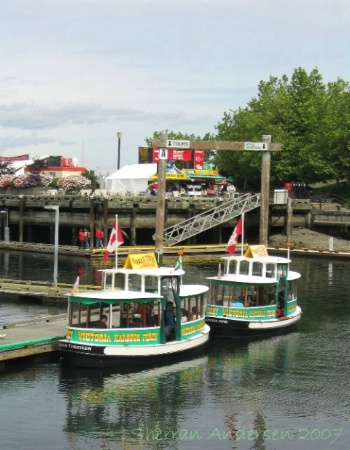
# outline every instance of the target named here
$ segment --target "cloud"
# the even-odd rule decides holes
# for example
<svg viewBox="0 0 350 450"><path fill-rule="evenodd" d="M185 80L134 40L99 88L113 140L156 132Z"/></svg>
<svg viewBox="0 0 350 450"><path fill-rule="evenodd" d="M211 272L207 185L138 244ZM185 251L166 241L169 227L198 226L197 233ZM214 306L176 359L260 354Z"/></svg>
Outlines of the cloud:
<svg viewBox="0 0 350 450"><path fill-rule="evenodd" d="M188 114L180 109L177 111L164 111L157 113L147 113L141 110L129 108L115 108L107 107L97 104L83 104L51 105L49 106L36 104L32 102L23 102L10 105L0 105L0 122L2 128L13 128L21 130L45 130L59 128L63 126L67 126L92 125L110 122L131 121L136 123L142 121L167 120L175 122L191 121L210 117L210 114L199 113L198 115Z"/></svg>
<svg viewBox="0 0 350 450"><path fill-rule="evenodd" d="M9 105L0 105L0 123L3 128L14 128L24 130L51 129L69 125L79 125L83 124L88 125L96 124L106 122L113 120L120 120L144 118L145 113L139 110L104 107L97 104L83 104L49 105L51 106L36 104L32 102L23 102Z"/></svg>
<svg viewBox="0 0 350 450"><path fill-rule="evenodd" d="M38 137L36 133L25 136L2 136L0 139L0 152L8 149L35 146L42 144L49 144L54 142L55 140L49 137Z"/></svg>

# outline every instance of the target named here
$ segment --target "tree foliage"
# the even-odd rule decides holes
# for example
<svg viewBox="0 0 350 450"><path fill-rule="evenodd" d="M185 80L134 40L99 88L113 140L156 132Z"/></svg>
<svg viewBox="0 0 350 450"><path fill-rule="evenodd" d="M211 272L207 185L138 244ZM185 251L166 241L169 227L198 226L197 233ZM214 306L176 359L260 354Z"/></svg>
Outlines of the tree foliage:
<svg viewBox="0 0 350 450"><path fill-rule="evenodd" d="M0 161L0 175L14 175L15 173L15 169L10 161Z"/></svg>
<svg viewBox="0 0 350 450"><path fill-rule="evenodd" d="M279 152L272 152L271 167L271 182L275 187L287 181L300 181L310 183L332 179L349 178L350 160L349 150L350 134L350 94L349 83L339 79L335 82L325 85L319 72L315 69L308 75L304 69L298 68L294 72L290 80L285 75L280 79L271 76L268 82L261 81L258 88L258 95L249 102L247 107L225 113L222 120L216 127L218 140L241 141L251 141L260 142L262 135L271 134L273 142L283 143L283 150ZM261 176L261 152L231 152L223 151L216 154L215 161L221 172L235 179L235 184L259 188Z"/></svg>

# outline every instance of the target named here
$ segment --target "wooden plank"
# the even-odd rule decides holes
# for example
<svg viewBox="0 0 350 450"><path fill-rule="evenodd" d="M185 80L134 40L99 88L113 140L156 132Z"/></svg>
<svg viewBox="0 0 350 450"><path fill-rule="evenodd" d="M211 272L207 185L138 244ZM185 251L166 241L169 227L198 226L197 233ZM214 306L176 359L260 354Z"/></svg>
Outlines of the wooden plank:
<svg viewBox="0 0 350 450"><path fill-rule="evenodd" d="M190 141L190 149L196 149L228 151L249 151L245 149L245 142L231 141ZM164 147L164 141L159 139L154 139L149 141L154 149L155 148ZM270 146L269 151L281 151L284 145L280 143L271 143ZM262 151L261 149L257 151Z"/></svg>

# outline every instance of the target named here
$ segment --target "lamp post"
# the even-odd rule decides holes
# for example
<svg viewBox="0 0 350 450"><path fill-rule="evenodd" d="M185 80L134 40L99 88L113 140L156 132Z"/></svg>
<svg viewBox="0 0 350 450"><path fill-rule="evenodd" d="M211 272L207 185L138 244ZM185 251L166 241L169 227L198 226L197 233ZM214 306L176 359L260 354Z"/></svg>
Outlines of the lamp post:
<svg viewBox="0 0 350 450"><path fill-rule="evenodd" d="M9 217L8 210L2 210L1 209L0 214L6 214L6 225L4 229L4 240L5 242L9 242L10 233L9 232Z"/></svg>
<svg viewBox="0 0 350 450"><path fill-rule="evenodd" d="M55 228L54 249L54 273L53 275L54 287L57 287L58 271L58 244L59 238L58 240L59 234L59 206L57 205L53 205L51 206L45 206L44 208L48 210L54 210L55 212Z"/></svg>
<svg viewBox="0 0 350 450"><path fill-rule="evenodd" d="M122 132L117 132L118 143L118 147L117 164L117 170L121 169L120 168L120 150L121 144Z"/></svg>

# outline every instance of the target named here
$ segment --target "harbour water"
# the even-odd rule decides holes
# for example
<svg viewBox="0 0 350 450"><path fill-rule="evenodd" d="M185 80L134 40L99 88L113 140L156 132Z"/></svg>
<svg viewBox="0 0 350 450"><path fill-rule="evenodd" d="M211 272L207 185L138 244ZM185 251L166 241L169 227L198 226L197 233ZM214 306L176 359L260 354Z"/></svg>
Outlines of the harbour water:
<svg viewBox="0 0 350 450"><path fill-rule="evenodd" d="M74 370L55 364L38 365L0 375L0 396L2 416L0 423L0 449L22 448L39 450L50 448L54 450L185 449L255 449L259 450L290 449L349 449L350 379L349 365L350 323L350 306L349 261L300 257L293 260L293 268L303 274L299 287L299 301L304 313L299 332L260 341L236 344L229 342L213 341L192 359L175 361L171 364L151 368L131 373L127 368L121 373L87 370ZM46 280L52 276L52 256L0 252L0 277ZM64 312L66 307L42 306L38 303L29 305L28 300L16 301L0 298L0 321L34 315ZM59 281L73 282L79 273L87 284L98 279L98 275L87 258L59 257ZM217 272L219 257L206 258L183 258L188 282L204 283L205 277ZM176 258L164 262L172 265Z"/></svg>

